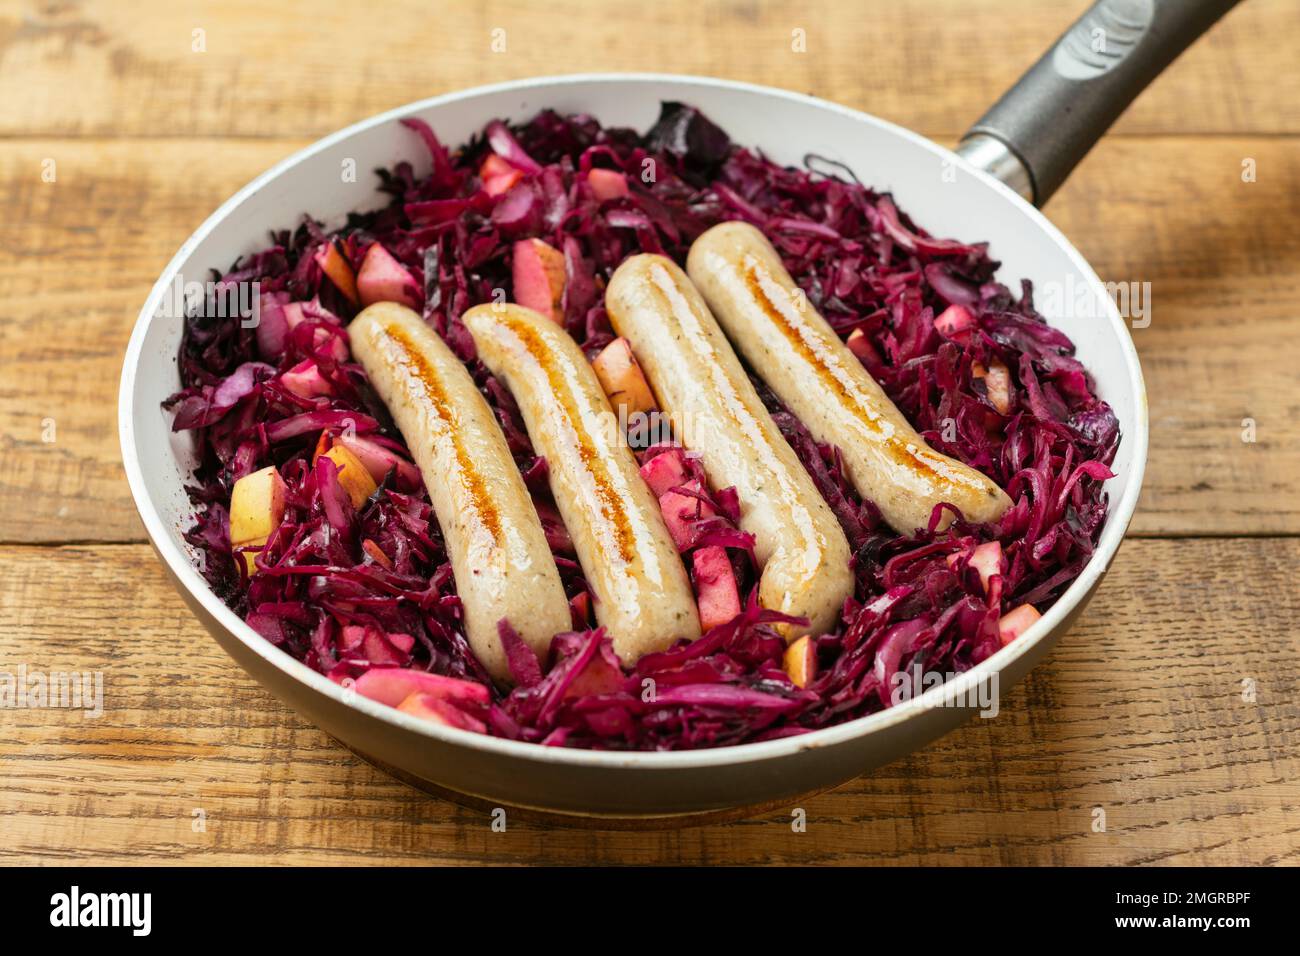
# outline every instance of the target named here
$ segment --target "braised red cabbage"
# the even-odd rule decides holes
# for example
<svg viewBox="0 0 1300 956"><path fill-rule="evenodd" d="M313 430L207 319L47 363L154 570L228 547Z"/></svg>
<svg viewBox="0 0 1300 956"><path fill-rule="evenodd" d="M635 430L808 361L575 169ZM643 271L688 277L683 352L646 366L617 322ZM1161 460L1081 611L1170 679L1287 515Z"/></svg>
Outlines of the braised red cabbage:
<svg viewBox="0 0 1300 956"><path fill-rule="evenodd" d="M611 749L680 749L733 744L801 733L888 707L892 677L902 670L965 672L999 648L998 617L1020 603L1049 608L1089 560L1107 513L1102 484L1119 442L1119 425L1064 335L1036 313L1028 282L1016 295L999 283L986 245L931 237L883 195L811 156L803 168L784 168L741 146L692 107L670 102L646 135L544 110L519 128L495 120L460 150L448 150L420 120L405 121L431 154L431 173L419 178L407 162L377 172L389 203L329 234L313 219L270 235L267 249L213 279L260 283L262 327L193 312L187 318L178 362L183 389L169 400L177 430L192 430L200 460L190 490L197 514L187 534L212 588L264 638L319 671L342 681L378 667L409 668L491 684L463 636L452 574L426 493L412 478L400 435L346 349L346 322L358 309L323 266L330 242L355 271L376 241L417 279L424 317L466 362L498 416L541 513L574 609L575 631L557 635L545 660L538 660L505 621L500 629L517 685L492 689L488 733L542 744ZM848 482L837 450L821 444L760 385L777 421L842 524L853 548L856 590L836 631L815 637L818 671L806 688L795 687L781 664L785 646L771 626L782 618L756 606L750 541L738 531L735 489L709 489L693 543L727 547L747 604L736 619L625 670L591 617L591 599L514 404L476 359L461 313L511 287L510 246L517 239L539 237L564 254L563 324L591 356L614 337L602 303L603 286L625 256L661 252L683 263L691 241L707 228L727 219L746 219L765 231L814 305L851 344L866 366L932 446L986 473L1006 489L1015 505L992 526L956 521L946 530L899 537ZM232 555L227 507L235 480L267 465L277 465L289 490L285 519L257 554L251 579ZM311 460L322 431L360 440L375 462L397 462L360 510L352 509L329 459ZM987 590L969 559L978 543L1000 541L1003 565ZM585 175L596 167L626 174L628 194L598 200ZM949 338L936 329L935 317L951 305L963 306L974 320ZM504 161L507 177L489 190L479 171L490 154ZM310 375L310 398L284 385L294 366Z"/></svg>

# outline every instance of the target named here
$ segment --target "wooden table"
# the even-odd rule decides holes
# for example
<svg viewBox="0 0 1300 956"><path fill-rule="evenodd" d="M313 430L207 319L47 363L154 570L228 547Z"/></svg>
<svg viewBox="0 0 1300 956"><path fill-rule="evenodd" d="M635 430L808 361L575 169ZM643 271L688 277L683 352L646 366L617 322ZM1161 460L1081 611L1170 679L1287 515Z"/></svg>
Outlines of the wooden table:
<svg viewBox="0 0 1300 956"><path fill-rule="evenodd" d="M114 415L121 356L140 304L174 250L211 210L254 175L323 134L385 108L466 85L571 69L690 71L781 85L859 107L950 143L1086 5L1082 0L914 0L864 5L851 15L837 2L643 4L454 2L381 5L151 2L126 5L0 3L0 362L0 670L103 670L107 706L99 720L68 710L0 710L0 861L372 863L1297 863L1300 859L1300 660L1296 622L1300 609L1300 388L1300 80L1294 0L1250 0L1169 71L1083 164L1046 211L1108 280L1152 283L1151 326L1134 332L1149 388L1153 448L1133 533L1082 623L1006 702L998 721L977 721L913 756L803 803L808 831L793 833L787 807L744 821L673 831L634 832L555 828L519 820L495 834L485 814L420 794L364 764L261 690L201 630L168 583L143 536L120 467ZM793 30L805 30L807 53L792 51ZM490 52L496 29L505 30L506 52ZM1255 442L1243 441L1243 420L1254 420Z"/></svg>

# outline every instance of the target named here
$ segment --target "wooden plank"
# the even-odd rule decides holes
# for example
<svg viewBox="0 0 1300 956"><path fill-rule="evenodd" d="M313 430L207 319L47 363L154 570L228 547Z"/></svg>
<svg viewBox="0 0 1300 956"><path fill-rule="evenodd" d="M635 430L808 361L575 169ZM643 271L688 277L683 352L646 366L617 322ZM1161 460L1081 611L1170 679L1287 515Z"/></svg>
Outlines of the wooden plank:
<svg viewBox="0 0 1300 956"><path fill-rule="evenodd" d="M1296 777L1300 774L1300 647L1294 626L1300 607L1292 580L1300 539L1128 541L1086 615L1045 664L1004 700L997 720L972 722L927 749L831 792L796 802L807 812L807 833L792 832L790 806L748 820L675 831L626 831L553 828L510 817L506 833L492 833L488 816L411 790L366 765L274 700L233 665L186 611L147 546L0 547L0 671L102 671L105 707L99 719L71 710L11 710L0 723L0 861L7 863L494 863L1263 864L1300 862ZM1256 702L1242 699L1245 679L1256 681ZM1093 831L1096 808L1105 811L1105 832ZM195 831L195 810L203 810L205 830Z"/></svg>
<svg viewBox="0 0 1300 956"><path fill-rule="evenodd" d="M375 113L417 99L484 83L559 72L669 70L765 83L822 96L936 135L961 133L1039 56L1090 2L1047 3L1036 0L922 0L874 5L854 15L835 0L707 4L674 0L610 7L595 0L553 0L543 5L491 0L450 0L433 5L415 0L386 5L382 18L366 5L238 0L214 6L151 1L130 5L8 3L0 12L0 103L0 136L241 136L313 138ZM1273 41L1294 25L1294 0L1253 0L1233 13L1164 76L1119 124L1126 133L1300 132L1300 75L1293 68L1291 43Z"/></svg>
<svg viewBox="0 0 1300 956"><path fill-rule="evenodd" d="M1300 471L1300 394L1294 386L1300 351L1292 327L1300 294L1300 239L1292 225L1300 218L1300 151L1295 138L1165 138L1104 140L1047 210L1106 280L1151 284L1151 325L1133 331L1147 377L1152 421L1152 455L1134 531L1141 534L1300 533L1300 501L1292 477ZM241 184L301 145L301 141L112 142L53 140L10 143L0 153L0 194L14 214L0 221L0 325L0 541L140 541L143 535L122 479L115 423L115 398L125 342L149 287L188 233ZM57 182L41 183L41 162L56 157ZM1242 159L1256 161L1257 182L1241 182ZM1257 442L1242 442L1242 421L1254 419ZM43 442L47 418L55 422L54 443Z"/></svg>

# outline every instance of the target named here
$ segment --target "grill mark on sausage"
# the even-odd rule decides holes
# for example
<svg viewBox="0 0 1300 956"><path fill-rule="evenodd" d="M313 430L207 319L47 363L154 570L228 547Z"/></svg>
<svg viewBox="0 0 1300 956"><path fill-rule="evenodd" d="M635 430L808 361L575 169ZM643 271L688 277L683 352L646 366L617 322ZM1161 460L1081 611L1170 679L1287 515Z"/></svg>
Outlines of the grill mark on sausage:
<svg viewBox="0 0 1300 956"><path fill-rule="evenodd" d="M620 557L627 565L633 563L636 552L635 537L631 522L614 487L604 460L588 438L577 411L568 397L568 387L554 361L550 349L530 326L506 316L498 320L515 335L546 376L558 406L576 436L578 453L594 482L600 512L612 529Z"/></svg>
<svg viewBox="0 0 1300 956"><path fill-rule="evenodd" d="M899 436L897 432L884 430L879 416L872 413L828 367L826 358L810 345L780 303L775 302L768 286L782 287L754 259L749 259L743 272L748 291L763 312L794 348L814 369L821 382L844 401L858 419L877 436L889 455L899 464L926 479L950 486L975 484L968 478L960 479L937 470L925 461L922 450ZM997 493L981 482L978 486L992 497Z"/></svg>
<svg viewBox="0 0 1300 956"><path fill-rule="evenodd" d="M827 542L815 526L811 511L799 503L798 496L786 477L782 475L777 455L762 426L735 387L722 376L713 380L719 394L726 399L721 410L745 437L751 441L754 452L760 456L778 482L793 524L801 537L800 552L806 574L812 575L820 568L825 558ZM647 285L666 313L672 317L680 330L685 328L683 312L690 318L691 305L673 273L658 263L650 265L651 275ZM717 367L722 366L717 351L706 335L701 334L709 353L707 357ZM669 294L670 290L679 298L675 303Z"/></svg>
<svg viewBox="0 0 1300 956"><path fill-rule="evenodd" d="M460 438L455 414L448 396L435 369L429 364L418 347L400 327L385 325L382 329L399 354L397 360L410 376L419 382L435 413L444 424L465 484L483 524L495 542L499 542L501 531L500 515L482 477Z"/></svg>

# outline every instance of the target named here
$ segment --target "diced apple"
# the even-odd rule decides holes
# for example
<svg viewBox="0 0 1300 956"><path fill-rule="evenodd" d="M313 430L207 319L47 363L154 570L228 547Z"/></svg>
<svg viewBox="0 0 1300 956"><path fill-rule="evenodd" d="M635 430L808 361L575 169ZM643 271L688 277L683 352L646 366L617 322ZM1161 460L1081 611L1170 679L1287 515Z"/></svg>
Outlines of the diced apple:
<svg viewBox="0 0 1300 956"><path fill-rule="evenodd" d="M349 625L342 627L336 640L336 645L339 652L344 653L349 653L358 649L363 643L366 630L364 626Z"/></svg>
<svg viewBox="0 0 1300 956"><path fill-rule="evenodd" d="M366 658L374 664L404 666L410 661L410 651L414 644L414 638L410 635L402 633L387 633L376 627L366 627L362 647L362 652Z"/></svg>
<svg viewBox="0 0 1300 956"><path fill-rule="evenodd" d="M621 172L600 168L593 168L587 173L588 182L596 199L602 201L621 198L627 196L629 192L627 177Z"/></svg>
<svg viewBox="0 0 1300 956"><path fill-rule="evenodd" d="M565 261L563 253L541 240L533 238L516 242L512 248L512 274L515 301L544 315L559 323L563 321L562 304L565 287Z"/></svg>
<svg viewBox="0 0 1300 956"><path fill-rule="evenodd" d="M339 484L348 495L353 507L358 510L374 492L378 486L363 463L343 444L337 443L322 455L331 460L337 468Z"/></svg>
<svg viewBox="0 0 1300 956"><path fill-rule="evenodd" d="M356 280L352 267L332 239L319 246L313 257L324 273L349 302L355 305L359 304L359 299Z"/></svg>
<svg viewBox="0 0 1300 956"><path fill-rule="evenodd" d="M989 587L989 581L992 576L1002 574L1002 548L1000 542L992 541L981 544L975 548L969 560L969 565L977 570L982 588L987 594Z"/></svg>
<svg viewBox="0 0 1300 956"><path fill-rule="evenodd" d="M487 706L490 699L489 690L483 685L475 682L419 671L400 668L371 668L356 679L355 692L370 699L395 707L412 694L421 693L431 695L468 706Z"/></svg>
<svg viewBox="0 0 1300 956"><path fill-rule="evenodd" d="M414 644L414 639L411 635L400 633L387 633L374 625L348 625L343 627L339 644L341 649L348 652L359 651L367 660L376 665L401 667L409 662L410 651Z"/></svg>
<svg viewBox="0 0 1300 956"><path fill-rule="evenodd" d="M332 386L321 374L319 369L314 361L307 359L294 366L281 377L281 383L287 391L306 399L328 395L332 393Z"/></svg>
<svg viewBox="0 0 1300 956"><path fill-rule="evenodd" d="M665 494L669 489L683 485L686 481L683 453L680 449L675 448L660 453L640 467L640 473L657 498Z"/></svg>
<svg viewBox="0 0 1300 956"><path fill-rule="evenodd" d="M1001 574L1002 550L1000 542L994 541L981 544L969 552L968 564L977 570L982 587L987 595L989 589L989 581L992 576ZM947 556L946 563L948 567L956 569L960 558L967 552L956 552Z"/></svg>
<svg viewBox="0 0 1300 956"><path fill-rule="evenodd" d="M847 348L865 364L881 364L882 360L877 350L861 328L853 330L846 341Z"/></svg>
<svg viewBox="0 0 1300 956"><path fill-rule="evenodd" d="M998 623L1000 641L1004 647L1025 632L1033 623L1040 619L1041 615L1032 605L1023 604L1001 616Z"/></svg>
<svg viewBox="0 0 1300 956"><path fill-rule="evenodd" d="M974 315L964 306L957 304L952 304L934 319L935 329L944 337L964 345L969 338L971 331L977 327L977 321Z"/></svg>
<svg viewBox="0 0 1300 956"><path fill-rule="evenodd" d="M991 360L989 368L978 362L972 362L971 373L973 378L984 380L987 394L991 403L1003 415L1009 414L1011 408L1010 375L1006 365L996 358Z"/></svg>
<svg viewBox="0 0 1300 956"><path fill-rule="evenodd" d="M524 173L493 152L487 158L480 167L480 178L483 182L485 191L492 197L501 195L508 191L523 177Z"/></svg>
<svg viewBox="0 0 1300 956"><path fill-rule="evenodd" d="M708 503L697 497L676 491L669 491L659 497L660 508L670 535L679 551L683 551L691 545L691 525L698 517L709 517L716 513ZM684 488L697 491L702 490L698 481L693 479L685 484Z"/></svg>
<svg viewBox="0 0 1300 956"><path fill-rule="evenodd" d="M787 647L784 654L784 667L792 682L798 687L803 688L816 676L816 668L817 662L815 648L810 635L804 635L796 640Z"/></svg>
<svg viewBox="0 0 1300 956"><path fill-rule="evenodd" d="M232 490L229 519L231 544L235 547L263 545L284 518L288 488L274 466L269 466L237 480ZM244 557L250 575L255 572L253 555L246 553Z"/></svg>
<svg viewBox="0 0 1300 956"><path fill-rule="evenodd" d="M418 310L422 304L419 287L413 275L379 243L375 242L368 248L357 277L357 290L362 306L368 306L377 302L396 302Z"/></svg>
<svg viewBox="0 0 1300 956"><path fill-rule="evenodd" d="M624 421L636 413L648 413L656 408L653 394L627 340L620 337L608 344L592 362L593 369L612 405L624 407Z"/></svg>
<svg viewBox="0 0 1300 956"><path fill-rule="evenodd" d="M737 584L732 566L725 548L715 545L709 545L697 549L692 556L693 572L701 628L706 631L730 621L740 613L741 608Z"/></svg>
<svg viewBox="0 0 1300 956"><path fill-rule="evenodd" d="M486 733L487 728L484 722L460 710L445 700L429 694L415 693L404 699L397 707L399 711L437 724L478 733Z"/></svg>
<svg viewBox="0 0 1300 956"><path fill-rule="evenodd" d="M990 401L1001 415L1009 414L1011 407L1011 386L1009 370L1005 364L997 359L992 359L985 378L985 384Z"/></svg>
<svg viewBox="0 0 1300 956"><path fill-rule="evenodd" d="M283 304L282 309L288 330L291 331L298 325L305 320L303 309L303 303L299 302L291 302Z"/></svg>
<svg viewBox="0 0 1300 956"><path fill-rule="evenodd" d="M376 484L382 480L390 470L396 469L399 487L408 491L417 488L423 479L417 467L411 462L405 459L389 448L369 439L344 433L335 439L335 443L343 446L354 455L365 467Z"/></svg>

